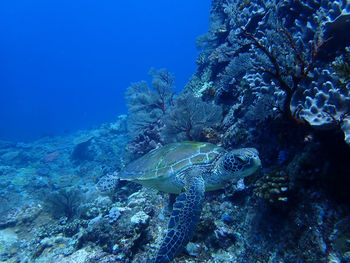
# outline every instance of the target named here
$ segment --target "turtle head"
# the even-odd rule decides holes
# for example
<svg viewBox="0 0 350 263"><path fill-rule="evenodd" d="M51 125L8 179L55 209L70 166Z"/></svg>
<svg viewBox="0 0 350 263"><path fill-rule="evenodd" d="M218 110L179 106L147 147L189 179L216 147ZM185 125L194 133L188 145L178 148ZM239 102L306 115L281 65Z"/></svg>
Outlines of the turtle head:
<svg viewBox="0 0 350 263"><path fill-rule="evenodd" d="M250 175L256 172L261 166L261 162L258 155L258 151L253 148L242 148L240 149L236 149L225 154L223 161L223 168L225 172L232 175L235 179L239 179Z"/></svg>

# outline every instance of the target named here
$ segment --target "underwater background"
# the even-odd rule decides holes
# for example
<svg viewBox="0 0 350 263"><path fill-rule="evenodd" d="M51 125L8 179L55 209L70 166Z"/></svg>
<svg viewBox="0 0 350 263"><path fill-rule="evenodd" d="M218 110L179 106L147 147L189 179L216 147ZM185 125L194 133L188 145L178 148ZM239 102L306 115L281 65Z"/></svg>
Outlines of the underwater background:
<svg viewBox="0 0 350 263"><path fill-rule="evenodd" d="M17 0L15 1L1 1L0 6L1 53L0 62L0 123L0 139L23 140L36 139L42 136L60 134L83 128L89 128L107 121L111 121L118 115L126 112L124 93L129 84L144 78L151 67L165 67L176 74L178 91L185 85L195 69L195 60L197 53L195 43L195 37L207 31L210 1L172 1L166 2L158 0L147 2L139 0L128 2L105 1L101 3L94 1L48 1L38 0L33 1Z"/></svg>
<svg viewBox="0 0 350 263"><path fill-rule="evenodd" d="M293 0L131 1L30 1L13 0L0 3L0 157L0 262L92 262L158 263L163 262L311 263L326 262L337 263L350 262L350 2L345 0L321 1ZM231 167L242 171L252 166L250 172L229 180L225 177ZM179 184L182 188L178 196L157 189L168 190ZM212 180L217 182L221 188L203 193ZM184 237L184 241L175 243L176 237Z"/></svg>

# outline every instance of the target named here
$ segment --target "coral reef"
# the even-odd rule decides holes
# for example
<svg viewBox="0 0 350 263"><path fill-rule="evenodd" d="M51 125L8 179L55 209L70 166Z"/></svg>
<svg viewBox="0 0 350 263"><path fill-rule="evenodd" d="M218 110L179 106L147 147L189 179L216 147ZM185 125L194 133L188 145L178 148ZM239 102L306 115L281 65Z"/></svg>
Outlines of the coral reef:
<svg viewBox="0 0 350 263"><path fill-rule="evenodd" d="M246 179L244 183L228 185L225 189L207 193L199 225L185 251L176 258L177 262L280 262L295 262L302 261L319 262L348 260L349 251L346 241L348 237L347 218L349 212L348 205L340 206L333 197L343 200L348 200L346 174L350 173L346 162L350 151L340 138L337 145L322 145L315 140L307 142L302 150L296 153L284 150L277 154L273 165L264 169L262 173ZM115 182L115 175L109 171L97 182L97 188L112 192L106 196L96 189L95 181L88 178L87 171L82 170L79 182L79 190L84 197L83 201L74 202L74 216L69 217L63 212L53 217L28 184L18 183L9 188L2 186L2 197L11 191L15 195L22 194L27 203L17 200L17 204L11 203L13 209L3 209L0 221L0 261L32 262L70 262L78 260L84 262L145 262L152 259L162 240L165 232L171 199L166 194L157 192L151 189L137 187L131 183ZM34 171L17 167L16 163L12 166L1 166L1 174L12 179L19 171L29 177L33 176L46 178L52 176L54 164L59 165L57 169L66 169L69 161L73 170L76 164L70 157L75 144L71 142L69 150L60 149L60 154L47 163L43 158L36 158L40 164L50 165L50 171L41 170L39 175ZM90 146L92 150L102 134L109 138L111 125L102 125L99 131L92 132L95 138ZM51 185L44 184L40 187L46 190L47 195L55 193ZM41 154L55 152L47 144ZM30 149L38 149L38 144L34 143ZM63 189L56 185L57 191ZM66 166L59 166L62 161ZM342 191L340 185L346 186ZM337 175L330 178L329 174ZM8 151L14 150L9 146Z"/></svg>
<svg viewBox="0 0 350 263"><path fill-rule="evenodd" d="M251 126L250 121L256 120L260 122L267 119L281 117L292 122L296 121L299 125L304 121L316 128L324 127L343 130L348 143L348 126L349 96L348 89L342 92L335 86L339 79L332 72L332 63L336 57L344 52L346 43L350 38L350 33L340 34L338 25L349 26L349 4L345 1L339 1L331 2L323 1L310 4L305 1L285 1L281 2L271 1L244 1L213 1L209 32L198 39L198 45L202 50L197 60L198 68L196 72L185 89L198 95L207 97L208 93L213 94L216 100L227 105L229 114L225 119L226 137L230 140L235 138L231 136L241 130L247 131L247 136L251 137L253 130L249 130ZM323 76L328 74L329 78Z"/></svg>

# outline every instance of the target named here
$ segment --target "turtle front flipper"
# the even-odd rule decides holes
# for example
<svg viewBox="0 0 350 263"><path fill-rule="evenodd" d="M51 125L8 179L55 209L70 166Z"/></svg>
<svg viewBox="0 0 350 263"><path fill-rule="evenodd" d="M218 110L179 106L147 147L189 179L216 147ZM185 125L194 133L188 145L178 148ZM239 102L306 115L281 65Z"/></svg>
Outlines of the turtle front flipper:
<svg viewBox="0 0 350 263"><path fill-rule="evenodd" d="M160 247L155 258L154 263L166 263L172 260L175 256L188 242L192 236L200 217L204 197L205 187L203 178L202 178L200 169L194 169L186 175L184 179L185 191L179 195L176 199L168 226L167 234Z"/></svg>

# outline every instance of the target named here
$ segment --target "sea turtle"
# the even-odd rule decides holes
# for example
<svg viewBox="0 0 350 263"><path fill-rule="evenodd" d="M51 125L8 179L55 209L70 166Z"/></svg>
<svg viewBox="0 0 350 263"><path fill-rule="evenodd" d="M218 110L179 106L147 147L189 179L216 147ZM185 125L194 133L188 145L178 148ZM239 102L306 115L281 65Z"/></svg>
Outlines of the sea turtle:
<svg viewBox="0 0 350 263"><path fill-rule="evenodd" d="M160 148L154 150L127 165L117 176L121 179L138 183L142 185L149 186L165 192L179 194L176 199L168 225L167 233L153 261L155 263L163 263L171 261L175 256L177 252L183 248L188 242L192 235L200 217L205 191L217 190L224 187L228 182L237 181L246 176L253 174L261 165L257 150L253 148L246 148L238 149L228 152L221 147L209 143L199 142L179 142L166 145Z"/></svg>

